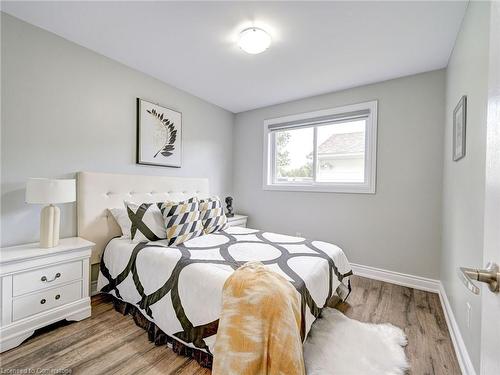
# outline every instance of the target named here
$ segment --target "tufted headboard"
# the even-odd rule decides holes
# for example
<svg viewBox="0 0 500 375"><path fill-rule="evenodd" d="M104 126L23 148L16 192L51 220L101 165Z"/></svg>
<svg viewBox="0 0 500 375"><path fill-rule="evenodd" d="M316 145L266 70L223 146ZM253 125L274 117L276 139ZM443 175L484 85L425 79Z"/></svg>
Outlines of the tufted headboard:
<svg viewBox="0 0 500 375"><path fill-rule="evenodd" d="M123 200L129 200L137 203L150 202L161 202L167 200L179 201L194 196L205 197L209 196L209 184L207 178L191 178L116 174L85 172L78 172L77 177L77 208L78 236L93 242L97 245L92 251L91 264L99 263L103 250L111 238L120 235L121 230L109 211L108 208L124 207Z"/></svg>

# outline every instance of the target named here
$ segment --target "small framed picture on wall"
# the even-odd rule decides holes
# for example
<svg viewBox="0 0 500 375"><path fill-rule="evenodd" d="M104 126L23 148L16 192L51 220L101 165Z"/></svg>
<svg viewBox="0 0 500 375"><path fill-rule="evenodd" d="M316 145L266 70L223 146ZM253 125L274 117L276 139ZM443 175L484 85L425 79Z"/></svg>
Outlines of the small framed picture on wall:
<svg viewBox="0 0 500 375"><path fill-rule="evenodd" d="M466 114L467 98L464 94L460 99L457 105L454 110L453 115L453 160L457 161L461 159L465 156L466 150Z"/></svg>
<svg viewBox="0 0 500 375"><path fill-rule="evenodd" d="M182 114L174 110L137 98L137 163L156 166L181 167L182 143L181 137L182 133Z"/></svg>

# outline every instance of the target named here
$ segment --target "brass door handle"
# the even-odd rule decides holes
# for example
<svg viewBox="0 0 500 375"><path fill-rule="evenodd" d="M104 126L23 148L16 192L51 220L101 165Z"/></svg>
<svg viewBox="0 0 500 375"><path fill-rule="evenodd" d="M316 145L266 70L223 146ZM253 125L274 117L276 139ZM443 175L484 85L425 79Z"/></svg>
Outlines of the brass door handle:
<svg viewBox="0 0 500 375"><path fill-rule="evenodd" d="M469 290L475 294L480 294L480 288L476 286L473 281L477 281L487 283L490 290L495 293L499 292L500 278L500 273L499 266L496 264L491 262L487 264L486 269L478 269L463 267L459 267L459 276L462 280L465 285Z"/></svg>

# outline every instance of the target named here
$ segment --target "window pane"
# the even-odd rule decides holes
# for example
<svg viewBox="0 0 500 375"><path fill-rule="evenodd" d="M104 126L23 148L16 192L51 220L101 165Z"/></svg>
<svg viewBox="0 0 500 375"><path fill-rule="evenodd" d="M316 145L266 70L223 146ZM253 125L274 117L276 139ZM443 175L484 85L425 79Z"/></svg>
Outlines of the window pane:
<svg viewBox="0 0 500 375"><path fill-rule="evenodd" d="M282 131L275 132L275 183L298 182L312 182L313 178L313 142L314 132L313 128L304 128Z"/></svg>
<svg viewBox="0 0 500 375"><path fill-rule="evenodd" d="M317 182L364 182L364 174L365 140L366 120L358 120L356 121L327 125L318 127L317 132L317 142L318 146L317 155Z"/></svg>

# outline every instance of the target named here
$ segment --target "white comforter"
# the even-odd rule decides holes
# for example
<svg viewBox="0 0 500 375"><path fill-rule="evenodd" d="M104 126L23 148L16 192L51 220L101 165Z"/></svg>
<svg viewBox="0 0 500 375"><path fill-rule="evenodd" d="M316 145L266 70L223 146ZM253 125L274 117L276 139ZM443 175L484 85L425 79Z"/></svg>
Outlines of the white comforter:
<svg viewBox="0 0 500 375"><path fill-rule="evenodd" d="M192 239L176 247L167 247L164 241L135 244L126 239L113 239L105 249L98 280L98 290L109 293L122 300L140 308L142 313L168 335L188 346L210 353L214 346L218 321L221 311L221 300L223 285L234 270L248 261L260 261L292 282L302 296L303 323L302 332L304 340L313 322L334 293L344 300L350 290L349 279L351 268L342 250L333 244L238 227L231 227L226 230Z"/></svg>

